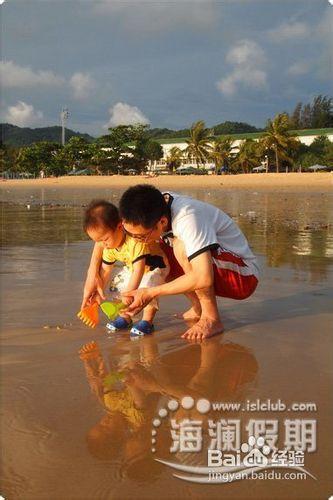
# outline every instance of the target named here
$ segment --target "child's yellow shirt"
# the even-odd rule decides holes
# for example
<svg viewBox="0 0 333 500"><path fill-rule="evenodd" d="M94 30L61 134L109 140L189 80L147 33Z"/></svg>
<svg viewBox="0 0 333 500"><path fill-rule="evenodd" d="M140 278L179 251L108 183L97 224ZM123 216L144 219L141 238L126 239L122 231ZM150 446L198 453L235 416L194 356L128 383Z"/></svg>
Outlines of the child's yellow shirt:
<svg viewBox="0 0 333 500"><path fill-rule="evenodd" d="M135 427L140 427L144 422L144 416L143 412L135 407L134 399L126 387L124 391L117 391L113 390L108 392L104 395L104 404L108 410L122 413L130 424L131 424Z"/></svg>
<svg viewBox="0 0 333 500"><path fill-rule="evenodd" d="M132 273L134 263L144 258L146 259L145 273L156 268L166 268L166 258L158 243L159 242L152 242L146 243L138 240L128 235L127 234L124 243L118 248L108 249L104 248L102 259L105 264L113 264L117 261L124 263Z"/></svg>

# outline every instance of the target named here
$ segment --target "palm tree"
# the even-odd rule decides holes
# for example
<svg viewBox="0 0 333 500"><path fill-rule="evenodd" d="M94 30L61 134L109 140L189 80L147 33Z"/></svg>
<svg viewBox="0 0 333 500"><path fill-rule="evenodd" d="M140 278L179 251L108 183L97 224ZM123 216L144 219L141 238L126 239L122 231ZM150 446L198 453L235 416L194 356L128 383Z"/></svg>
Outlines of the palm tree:
<svg viewBox="0 0 333 500"><path fill-rule="evenodd" d="M175 146L170 149L170 150L166 158L166 163L167 167L171 172L173 171L181 165L181 161L183 156L183 153L181 149Z"/></svg>
<svg viewBox="0 0 333 500"><path fill-rule="evenodd" d="M280 160L288 161L292 163L292 158L287 154L289 150L294 150L298 148L299 142L298 138L289 131L290 125L290 121L288 115L285 113L275 115L274 120L268 120L267 124L266 131L260 140L261 147L266 150L273 152L275 158L276 168L276 172L279 172Z"/></svg>
<svg viewBox="0 0 333 500"><path fill-rule="evenodd" d="M237 171L239 167L242 169L243 173L249 173L250 169L258 165L259 157L260 153L258 149L258 143L252 139L246 139L240 143L238 154L237 153L233 162L232 161L232 165Z"/></svg>
<svg viewBox="0 0 333 500"><path fill-rule="evenodd" d="M235 148L232 144L233 144L233 140L230 136L226 136L221 138L216 139L213 143L212 149L209 155L215 165L215 173L217 173L218 165L224 165L228 167L232 159L232 155Z"/></svg>
<svg viewBox="0 0 333 500"><path fill-rule="evenodd" d="M208 140L210 133L205 127L205 122L201 120L191 125L190 133L190 139L186 141L187 147L184 151L188 157L194 160L196 165L204 163L208 158L211 147Z"/></svg>

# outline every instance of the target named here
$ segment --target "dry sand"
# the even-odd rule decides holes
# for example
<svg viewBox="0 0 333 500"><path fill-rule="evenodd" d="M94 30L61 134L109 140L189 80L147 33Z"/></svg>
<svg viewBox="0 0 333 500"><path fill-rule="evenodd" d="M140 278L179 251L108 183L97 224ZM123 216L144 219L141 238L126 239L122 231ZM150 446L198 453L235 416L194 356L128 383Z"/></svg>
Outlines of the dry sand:
<svg viewBox="0 0 333 500"><path fill-rule="evenodd" d="M333 191L333 173L322 172L320 173L291 173L247 174L216 176L215 175L197 176L182 176L176 175L152 177L144 176L122 176L118 175L110 176L94 176L66 177L42 179L16 180L7 180L2 182L2 187L20 188L35 187L55 187L72 188L77 187L88 188L97 188L100 186L104 188L123 189L139 183L150 183L161 189L204 189L208 188L212 189L216 188L229 189L256 189L274 191L285 190L296 191L324 192Z"/></svg>

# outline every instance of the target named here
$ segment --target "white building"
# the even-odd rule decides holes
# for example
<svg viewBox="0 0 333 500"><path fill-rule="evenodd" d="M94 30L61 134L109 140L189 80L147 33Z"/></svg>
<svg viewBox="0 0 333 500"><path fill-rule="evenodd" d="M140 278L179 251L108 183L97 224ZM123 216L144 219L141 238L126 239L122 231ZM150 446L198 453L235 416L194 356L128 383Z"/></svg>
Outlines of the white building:
<svg viewBox="0 0 333 500"><path fill-rule="evenodd" d="M166 158L168 157L169 153L172 148L176 147L183 151L187 148L187 143L183 142L175 142L169 143L161 144L163 151L163 158L157 161L153 162L149 162L148 170L153 171L159 171L167 169ZM308 146L312 143L315 138L321 135L326 135L331 142L333 142L333 133L327 134L322 133L315 135L298 135L300 142ZM185 155L181 163L181 167L198 167L195 163L189 159ZM236 153L240 144L245 139L236 139L233 143L234 150ZM208 162L201 166L209 171L215 167L214 163ZM258 138L253 139L258 141Z"/></svg>

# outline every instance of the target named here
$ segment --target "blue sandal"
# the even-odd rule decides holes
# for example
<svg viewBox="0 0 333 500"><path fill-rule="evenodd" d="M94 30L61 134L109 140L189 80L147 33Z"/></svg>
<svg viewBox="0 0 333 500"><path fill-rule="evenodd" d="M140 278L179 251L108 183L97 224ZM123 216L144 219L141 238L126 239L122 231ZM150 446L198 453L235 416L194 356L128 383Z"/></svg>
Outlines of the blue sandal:
<svg viewBox="0 0 333 500"><path fill-rule="evenodd" d="M125 318L121 317L123 316L118 316L116 319L106 324L106 327L109 331L114 332L121 330L128 329L132 324L131 320L129 323Z"/></svg>
<svg viewBox="0 0 333 500"><path fill-rule="evenodd" d="M130 332L130 337L132 338L136 338L141 337L145 335L149 335L153 333L154 329L154 327L150 322L143 320L141 320L133 325Z"/></svg>

